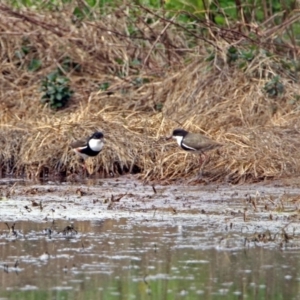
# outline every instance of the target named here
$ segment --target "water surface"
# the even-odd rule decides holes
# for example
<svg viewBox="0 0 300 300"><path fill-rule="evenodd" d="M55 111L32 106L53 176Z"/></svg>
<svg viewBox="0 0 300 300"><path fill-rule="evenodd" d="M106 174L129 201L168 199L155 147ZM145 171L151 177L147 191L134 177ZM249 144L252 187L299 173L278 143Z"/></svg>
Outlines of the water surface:
<svg viewBox="0 0 300 300"><path fill-rule="evenodd" d="M48 183L44 185L23 185L7 182L1 186L0 217L0 268L1 276L0 299L298 299L300 273L299 258L299 233L297 200L298 188L258 185L237 187L234 191L231 186L150 186L131 181L103 180L89 185Z"/></svg>

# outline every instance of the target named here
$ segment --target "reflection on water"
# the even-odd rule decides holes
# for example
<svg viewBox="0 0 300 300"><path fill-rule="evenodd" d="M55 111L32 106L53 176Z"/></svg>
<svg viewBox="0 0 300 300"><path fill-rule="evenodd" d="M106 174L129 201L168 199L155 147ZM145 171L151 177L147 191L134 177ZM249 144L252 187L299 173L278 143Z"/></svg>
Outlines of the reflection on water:
<svg viewBox="0 0 300 300"><path fill-rule="evenodd" d="M54 224L48 222L40 223L21 221L14 226L19 236L9 235L5 224L1 223L0 246L1 255L0 266L1 282L0 299L156 299L298 299L300 263L297 251L274 249L267 249L262 247L240 248L228 251L220 250L215 247L201 249L201 244L206 233L202 226L168 225L161 223L122 218L118 220L109 219L102 221L82 221L73 223L77 233L71 230L62 233L63 229L68 225L67 221L58 221ZM51 227L51 234L43 230ZM206 236L207 241L212 237Z"/></svg>

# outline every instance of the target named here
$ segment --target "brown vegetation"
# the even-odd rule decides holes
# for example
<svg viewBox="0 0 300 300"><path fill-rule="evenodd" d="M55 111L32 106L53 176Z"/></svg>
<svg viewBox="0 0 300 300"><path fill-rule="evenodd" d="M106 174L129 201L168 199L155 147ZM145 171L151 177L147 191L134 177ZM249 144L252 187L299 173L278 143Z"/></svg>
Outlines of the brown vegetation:
<svg viewBox="0 0 300 300"><path fill-rule="evenodd" d="M262 51L242 69L228 62L227 51L231 44L242 45L248 39L237 31L230 40L216 36L211 28L211 44L201 40L201 36L189 35L180 27L161 18L149 25L140 17L131 25L125 8L112 14L94 20L76 21L72 19L73 6L65 7L57 12L14 11L0 4L0 67L0 139L1 143L0 162L3 171L17 175L42 176L46 172L68 174L80 171L80 166L76 156L70 151L69 144L75 139L88 136L96 129L103 131L106 143L105 148L99 156L88 161L93 172L99 172L105 176L111 173L140 172L142 178L148 180L169 180L196 175L199 170L198 159L195 155L181 151L174 141L167 142L164 137L177 127L205 134L226 146L217 151L211 153L211 158L205 169L207 179L232 182L251 181L290 175L298 175L300 171L299 134L300 116L299 85L281 65ZM58 67L69 79L74 94L67 108L55 112L40 103L40 85L42 78ZM263 88L277 73L285 89L282 94L272 98ZM80 70L64 71L62 64L65 57L82 66ZM41 68L35 71L28 71L29 62L35 58L42 62ZM30 49L29 53L20 58L16 53L25 46ZM128 38L129 26L135 26L136 34ZM98 87L105 82L111 83L107 91ZM287 57L292 50L285 44L283 51ZM214 60L208 61L209 52L214 53ZM267 44L273 37L267 37L263 42Z"/></svg>

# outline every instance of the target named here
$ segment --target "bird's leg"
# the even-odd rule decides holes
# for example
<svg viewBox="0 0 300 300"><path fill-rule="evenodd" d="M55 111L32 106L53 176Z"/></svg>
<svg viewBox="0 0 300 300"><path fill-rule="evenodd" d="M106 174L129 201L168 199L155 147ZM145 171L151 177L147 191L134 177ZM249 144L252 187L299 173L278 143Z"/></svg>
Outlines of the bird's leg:
<svg viewBox="0 0 300 300"><path fill-rule="evenodd" d="M200 155L200 167L199 178L201 178L203 174L203 170L205 166L209 161L210 157L208 155L203 152L201 152ZM202 155L204 156L204 160L203 161Z"/></svg>
<svg viewBox="0 0 300 300"><path fill-rule="evenodd" d="M83 170L82 169L82 174L84 177L87 173L87 170L86 163L85 159L82 159L82 161L81 165Z"/></svg>
<svg viewBox="0 0 300 300"><path fill-rule="evenodd" d="M206 164L207 160L208 162L210 157L206 154L203 152L200 153L200 158L199 160L200 168L205 162ZM204 158L203 160L202 156L203 154Z"/></svg>
<svg viewBox="0 0 300 300"><path fill-rule="evenodd" d="M202 163L203 165L202 153L200 153L199 160L199 164L201 168Z"/></svg>
<svg viewBox="0 0 300 300"><path fill-rule="evenodd" d="M207 164L210 160L210 155L203 153L205 157L204 162L203 160L203 165L204 163Z"/></svg>

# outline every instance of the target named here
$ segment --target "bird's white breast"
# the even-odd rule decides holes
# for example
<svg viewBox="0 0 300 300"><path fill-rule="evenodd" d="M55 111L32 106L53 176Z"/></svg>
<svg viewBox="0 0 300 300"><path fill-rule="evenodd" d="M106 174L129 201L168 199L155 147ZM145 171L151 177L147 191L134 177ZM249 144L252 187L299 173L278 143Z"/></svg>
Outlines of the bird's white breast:
<svg viewBox="0 0 300 300"><path fill-rule="evenodd" d="M174 140L175 138L179 146L181 146L181 141L182 143L183 136L173 136Z"/></svg>
<svg viewBox="0 0 300 300"><path fill-rule="evenodd" d="M89 143L89 146L91 150L95 151L99 151L103 148L104 142L103 144L103 140L97 139L92 139L94 138L90 139L88 143Z"/></svg>

